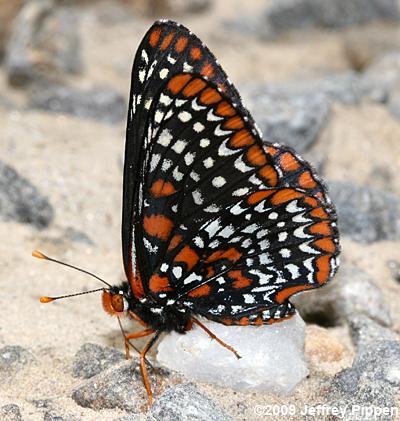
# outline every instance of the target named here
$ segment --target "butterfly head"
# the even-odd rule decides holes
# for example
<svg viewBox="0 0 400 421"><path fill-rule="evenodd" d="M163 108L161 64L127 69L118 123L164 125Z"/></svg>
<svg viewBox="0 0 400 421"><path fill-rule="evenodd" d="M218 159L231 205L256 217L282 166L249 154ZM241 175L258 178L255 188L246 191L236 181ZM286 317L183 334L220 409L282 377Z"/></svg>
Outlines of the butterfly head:
<svg viewBox="0 0 400 421"><path fill-rule="evenodd" d="M104 310L109 314L113 316L122 316L126 315L129 309L129 303L127 285L126 283L122 285L117 287L112 287L103 291L102 298L102 302Z"/></svg>

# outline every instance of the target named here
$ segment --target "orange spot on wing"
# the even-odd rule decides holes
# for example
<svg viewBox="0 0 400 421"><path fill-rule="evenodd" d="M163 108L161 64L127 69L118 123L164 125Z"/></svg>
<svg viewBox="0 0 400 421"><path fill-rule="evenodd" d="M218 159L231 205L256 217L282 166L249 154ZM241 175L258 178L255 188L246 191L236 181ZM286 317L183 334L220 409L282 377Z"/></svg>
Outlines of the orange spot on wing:
<svg viewBox="0 0 400 421"><path fill-rule="evenodd" d="M277 191L275 190L262 190L264 191L260 191L253 193L248 197L247 201L249 205L254 205L260 202L271 195Z"/></svg>
<svg viewBox="0 0 400 421"><path fill-rule="evenodd" d="M136 275L131 277L129 280L130 285L133 293L136 298L141 298L145 295L143 286L141 276L139 271L137 271Z"/></svg>
<svg viewBox="0 0 400 421"><path fill-rule="evenodd" d="M254 325L259 326L263 324L263 320L261 316L258 316L256 320L253 323Z"/></svg>
<svg viewBox="0 0 400 421"><path fill-rule="evenodd" d="M175 45L175 48L176 52L181 53L186 47L188 43L188 39L185 37L180 37L177 41Z"/></svg>
<svg viewBox="0 0 400 421"><path fill-rule="evenodd" d="M150 35L149 40L150 45L154 48L157 44L159 40L161 32L161 28L155 28Z"/></svg>
<svg viewBox="0 0 400 421"><path fill-rule="evenodd" d="M271 202L274 205L278 205L292 200L301 197L303 197L303 194L295 190L291 189L284 189L277 191L277 193L272 197Z"/></svg>
<svg viewBox="0 0 400 421"><path fill-rule="evenodd" d="M168 47L173 39L175 35L175 32L171 32L167 34L163 40L160 46L160 49L163 51L168 48Z"/></svg>
<svg viewBox="0 0 400 421"><path fill-rule="evenodd" d="M202 75L207 77L210 78L214 75L214 68L212 64L210 63L206 63L201 70L201 73Z"/></svg>
<svg viewBox="0 0 400 421"><path fill-rule="evenodd" d="M318 208L313 209L310 213L311 216L323 219L327 219L329 217L328 215L322 207L318 207Z"/></svg>
<svg viewBox="0 0 400 421"><path fill-rule="evenodd" d="M234 148L240 148L245 146L252 145L254 142L254 138L247 129L242 129L233 135L229 142L229 146L233 147Z"/></svg>
<svg viewBox="0 0 400 421"><path fill-rule="evenodd" d="M190 55L193 60L200 60L202 57L202 53L200 49L201 48L196 47L192 47L190 51Z"/></svg>
<svg viewBox="0 0 400 421"><path fill-rule="evenodd" d="M165 292L172 291L172 288L169 283L169 280L166 276L162 277L157 274L153 274L155 275L152 275L149 281L149 288L152 292L156 293L161 292Z"/></svg>
<svg viewBox="0 0 400 421"><path fill-rule="evenodd" d="M234 279L234 282L232 282L232 287L236 289L246 288L252 284L252 281L244 276L240 270L236 270L228 272L228 276L232 279Z"/></svg>
<svg viewBox="0 0 400 421"><path fill-rule="evenodd" d="M153 183L150 190L153 196L158 198L161 197L169 196L175 193L176 193L176 189L174 187L172 183L159 179Z"/></svg>
<svg viewBox="0 0 400 421"><path fill-rule="evenodd" d="M230 319L224 318L226 319L222 319L221 322L226 325L232 325L233 323L234 322Z"/></svg>
<svg viewBox="0 0 400 421"><path fill-rule="evenodd" d="M208 262L212 262L223 259L227 259L233 261L231 262L235 262L241 257L241 253L238 251L233 247L232 247L227 250L220 250L216 251L209 256L206 261Z"/></svg>
<svg viewBox="0 0 400 421"><path fill-rule="evenodd" d="M212 88L208 88L204 90L200 96L200 101L204 104L208 104L206 105L213 104L219 102L222 98L221 96L216 89Z"/></svg>
<svg viewBox="0 0 400 421"><path fill-rule="evenodd" d="M309 227L309 232L315 234L325 235L328 236L332 234L330 225L328 221L325 221L317 223Z"/></svg>
<svg viewBox="0 0 400 421"><path fill-rule="evenodd" d="M274 156L278 151L278 149L274 147L270 146L269 146L267 147L266 148L266 152L271 155Z"/></svg>
<svg viewBox="0 0 400 421"><path fill-rule="evenodd" d="M181 235L178 234L173 236L169 244L167 251L171 251L172 250L176 247L182 242L183 238Z"/></svg>
<svg viewBox="0 0 400 421"><path fill-rule="evenodd" d="M292 153L287 152L283 154L279 158L281 166L284 171L294 171L300 168L300 163Z"/></svg>
<svg viewBox="0 0 400 421"><path fill-rule="evenodd" d="M261 166L266 164L267 160L264 152L260 146L256 145L255 145L251 147L250 147L246 154L246 159L247 157L248 162L255 166Z"/></svg>
<svg viewBox="0 0 400 421"><path fill-rule="evenodd" d="M316 258L316 263L317 271L316 278L319 284L323 284L326 283L329 277L331 269L330 266L330 256L322 256L317 259Z"/></svg>
<svg viewBox="0 0 400 421"><path fill-rule="evenodd" d="M244 122L241 117L237 116L234 116L227 120L223 125L224 128L229 129L233 129L238 130L244 127Z"/></svg>
<svg viewBox="0 0 400 421"><path fill-rule="evenodd" d="M185 73L187 74L180 74L173 77L171 79L168 83L168 89L174 94L176 94L181 91L184 86L192 79L192 75Z"/></svg>
<svg viewBox="0 0 400 421"><path fill-rule="evenodd" d="M328 237L329 238L322 238L317 240L313 242L313 244L324 251L331 253L333 253L336 251L336 247L332 239Z"/></svg>
<svg viewBox="0 0 400 421"><path fill-rule="evenodd" d="M280 304L284 302L287 298L294 294L304 290L315 288L315 286L310 284L305 284L307 285L299 285L291 287L286 288L277 293L275 297L275 301Z"/></svg>
<svg viewBox="0 0 400 421"><path fill-rule="evenodd" d="M313 178L310 172L311 171L305 171L299 176L298 180L299 186L305 189L315 188L317 185L316 181Z"/></svg>
<svg viewBox="0 0 400 421"><path fill-rule="evenodd" d="M303 199L305 203L313 207L319 206L318 205L318 203L316 199L312 197L308 196L305 196L307 197L303 197L305 198Z"/></svg>
<svg viewBox="0 0 400 421"><path fill-rule="evenodd" d="M220 116L232 116L236 114L236 110L232 107L233 106L226 101L224 101L219 104L218 105L216 109L216 114Z"/></svg>
<svg viewBox="0 0 400 421"><path fill-rule="evenodd" d="M278 182L278 174L275 169L271 166L269 165L265 165L267 166L262 167L258 172L260 176L261 177L271 186L276 186Z"/></svg>
<svg viewBox="0 0 400 421"><path fill-rule="evenodd" d="M174 260L175 262L184 263L187 265L188 270L191 270L197 263L199 261L199 257L195 251L188 246L184 246L175 257Z"/></svg>
<svg viewBox="0 0 400 421"><path fill-rule="evenodd" d="M248 316L244 316L235 323L238 325L245 326L250 324L249 318Z"/></svg>
<svg viewBox="0 0 400 421"><path fill-rule="evenodd" d="M173 222L168 218L163 215L152 215L144 217L144 229L147 234L151 236L156 237L164 241L168 239L170 233L173 227Z"/></svg>
<svg viewBox="0 0 400 421"><path fill-rule="evenodd" d="M203 285L189 292L187 295L191 297L196 297L207 296L211 293L211 289L212 290L210 286L206 284Z"/></svg>
<svg viewBox="0 0 400 421"><path fill-rule="evenodd" d="M208 267L207 269L207 273L206 277L209 278L211 278L213 275L214 277L215 271L213 267Z"/></svg>
<svg viewBox="0 0 400 421"><path fill-rule="evenodd" d="M183 90L183 95L187 97L191 97L196 95L199 92L206 86L206 82L201 79L197 78L188 83Z"/></svg>

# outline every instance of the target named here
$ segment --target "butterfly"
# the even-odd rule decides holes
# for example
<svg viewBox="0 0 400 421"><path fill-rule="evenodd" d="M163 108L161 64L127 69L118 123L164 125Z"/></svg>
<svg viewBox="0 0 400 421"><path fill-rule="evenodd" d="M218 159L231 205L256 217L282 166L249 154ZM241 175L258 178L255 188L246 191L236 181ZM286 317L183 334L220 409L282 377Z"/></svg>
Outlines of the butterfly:
<svg viewBox="0 0 400 421"><path fill-rule="evenodd" d="M162 20L154 23L142 40L135 57L132 71L126 137L123 192L122 231L123 260L127 283L103 289L103 307L110 315L128 315L143 325L143 330L125 335L126 351L131 339L153 335L140 353L140 366L150 403L152 394L145 357L162 332L175 331L184 334L196 325L237 355L236 351L218 338L199 320L198 316L227 325L256 326L283 321L295 315L295 309L288 299L294 294L322 286L331 279L338 267L339 241L335 210L327 194L326 187L310 165L290 148L264 140L250 114L242 104L240 95L208 48L186 27L171 21Z"/></svg>

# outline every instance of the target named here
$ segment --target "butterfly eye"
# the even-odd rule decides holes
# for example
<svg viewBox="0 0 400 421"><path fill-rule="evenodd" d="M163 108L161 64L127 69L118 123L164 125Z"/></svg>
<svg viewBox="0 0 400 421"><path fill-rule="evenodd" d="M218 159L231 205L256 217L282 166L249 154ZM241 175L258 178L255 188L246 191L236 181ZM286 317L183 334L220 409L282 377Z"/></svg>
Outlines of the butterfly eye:
<svg viewBox="0 0 400 421"><path fill-rule="evenodd" d="M104 310L109 314L114 316L116 315L120 315L129 309L129 305L127 301L122 294L116 293L118 294L113 294L107 291L103 291L102 301Z"/></svg>

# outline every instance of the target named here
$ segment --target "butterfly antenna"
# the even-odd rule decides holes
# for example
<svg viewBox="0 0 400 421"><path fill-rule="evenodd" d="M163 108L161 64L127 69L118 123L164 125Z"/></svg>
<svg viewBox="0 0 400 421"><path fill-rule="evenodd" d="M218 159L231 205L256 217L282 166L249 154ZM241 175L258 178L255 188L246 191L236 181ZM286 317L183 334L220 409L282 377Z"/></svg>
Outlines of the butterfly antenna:
<svg viewBox="0 0 400 421"><path fill-rule="evenodd" d="M32 256L37 258L38 259L48 260L51 262L59 263L61 265L66 266L70 268L78 270L80 272L86 273L86 275L89 275L106 285L109 287L107 288L113 288L110 284L93 273L89 272L88 271L69 264L70 263L61 262L48 256L47 256L40 251L36 250L32 251ZM88 294L89 292L100 291L104 289L105 288L101 288L99 289L85 292L77 294L68 295L68 297L75 296L73 295ZM48 302L46 301L41 301L44 302Z"/></svg>
<svg viewBox="0 0 400 421"><path fill-rule="evenodd" d="M60 299L72 297L82 295L93 293L93 292L104 291L104 288L100 288L92 290L78 293L77 293L65 295L53 297L45 296L40 297L40 302L43 303L47 303Z"/></svg>

